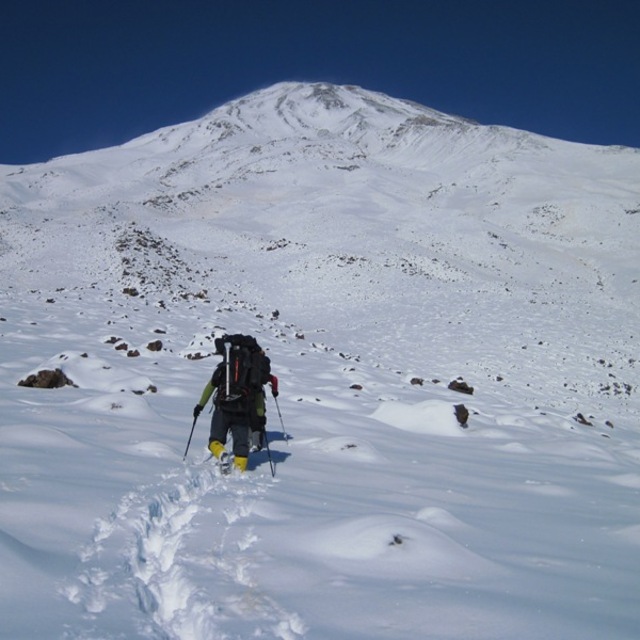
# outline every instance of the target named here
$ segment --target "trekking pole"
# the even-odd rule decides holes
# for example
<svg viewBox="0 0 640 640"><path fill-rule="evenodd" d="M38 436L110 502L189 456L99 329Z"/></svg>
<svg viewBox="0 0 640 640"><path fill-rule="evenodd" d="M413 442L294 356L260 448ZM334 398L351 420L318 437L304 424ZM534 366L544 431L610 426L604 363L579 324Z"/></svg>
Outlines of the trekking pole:
<svg viewBox="0 0 640 640"><path fill-rule="evenodd" d="M186 459L187 455L190 445L194 431L197 419L197 415L196 417L194 417L193 423L188 441L183 458L183 463Z"/></svg>
<svg viewBox="0 0 640 640"><path fill-rule="evenodd" d="M275 468L272 460L266 429L264 431L264 438L268 456L269 461L271 469L272 477L275 477Z"/></svg>
<svg viewBox="0 0 640 640"><path fill-rule="evenodd" d="M289 437L285 429L285 428L281 412L280 410L278 401L276 396L273 396L274 399L281 424L283 433L285 437L285 441L289 447Z"/></svg>

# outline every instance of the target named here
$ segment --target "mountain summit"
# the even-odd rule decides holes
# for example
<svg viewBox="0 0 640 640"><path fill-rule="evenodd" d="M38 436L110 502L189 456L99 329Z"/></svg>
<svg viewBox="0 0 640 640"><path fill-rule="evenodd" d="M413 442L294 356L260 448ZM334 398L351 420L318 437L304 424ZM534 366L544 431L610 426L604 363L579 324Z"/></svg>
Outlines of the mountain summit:
<svg viewBox="0 0 640 640"><path fill-rule="evenodd" d="M208 191L283 170L291 183L309 170L318 171L318 182L337 171L357 171L372 163L381 169L415 172L426 195L442 189L444 180L455 179L457 190L503 187L518 179L521 171L533 171L556 181L566 174L592 180L615 173L617 181L634 181L640 161L636 150L577 145L503 127L485 126L413 103L357 87L284 82L227 103L199 119L144 135L122 146L60 158L18 170L5 166L3 183L16 187L13 192L2 189L2 202L24 204L41 198L73 193L86 199L89 190L99 186L98 198L103 205L106 192L114 191L120 199L124 191L175 198L174 207L191 198L208 198ZM517 163L525 160L524 169Z"/></svg>

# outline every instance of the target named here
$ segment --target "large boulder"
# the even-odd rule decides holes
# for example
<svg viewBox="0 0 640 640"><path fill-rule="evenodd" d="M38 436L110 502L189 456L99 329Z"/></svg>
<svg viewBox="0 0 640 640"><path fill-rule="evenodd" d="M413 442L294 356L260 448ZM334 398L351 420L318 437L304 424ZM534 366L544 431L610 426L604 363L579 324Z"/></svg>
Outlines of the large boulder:
<svg viewBox="0 0 640 640"><path fill-rule="evenodd" d="M25 379L18 382L18 386L47 389L60 388L66 386L77 386L64 373L61 369L57 368L54 370L42 370L30 375Z"/></svg>

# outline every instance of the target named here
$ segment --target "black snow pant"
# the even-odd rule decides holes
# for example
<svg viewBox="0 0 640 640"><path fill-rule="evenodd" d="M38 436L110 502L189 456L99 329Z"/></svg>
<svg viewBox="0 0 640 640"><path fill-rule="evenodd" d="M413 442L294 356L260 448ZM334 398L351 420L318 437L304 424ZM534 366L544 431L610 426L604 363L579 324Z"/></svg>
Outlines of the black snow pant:
<svg viewBox="0 0 640 640"><path fill-rule="evenodd" d="M247 458L249 453L250 427L250 418L247 414L226 412L218 408L215 408L212 418L209 442L217 441L226 446L228 433L231 433L233 440L233 452L234 456Z"/></svg>

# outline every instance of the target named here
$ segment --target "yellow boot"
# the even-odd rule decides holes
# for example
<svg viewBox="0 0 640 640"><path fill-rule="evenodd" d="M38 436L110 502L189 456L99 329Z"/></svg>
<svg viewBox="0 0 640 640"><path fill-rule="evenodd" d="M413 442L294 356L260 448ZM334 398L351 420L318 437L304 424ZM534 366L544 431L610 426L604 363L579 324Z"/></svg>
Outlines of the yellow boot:
<svg viewBox="0 0 640 640"><path fill-rule="evenodd" d="M209 449L213 456L218 459L218 466L220 471L223 475L227 475L230 471L230 457L223 444L218 441L212 441L209 445Z"/></svg>
<svg viewBox="0 0 640 640"><path fill-rule="evenodd" d="M218 441L210 442L208 447L213 456L220 460L221 455L226 452L224 445Z"/></svg>
<svg viewBox="0 0 640 640"><path fill-rule="evenodd" d="M234 466L242 472L246 471L248 461L248 457L240 457L236 456L234 459Z"/></svg>

